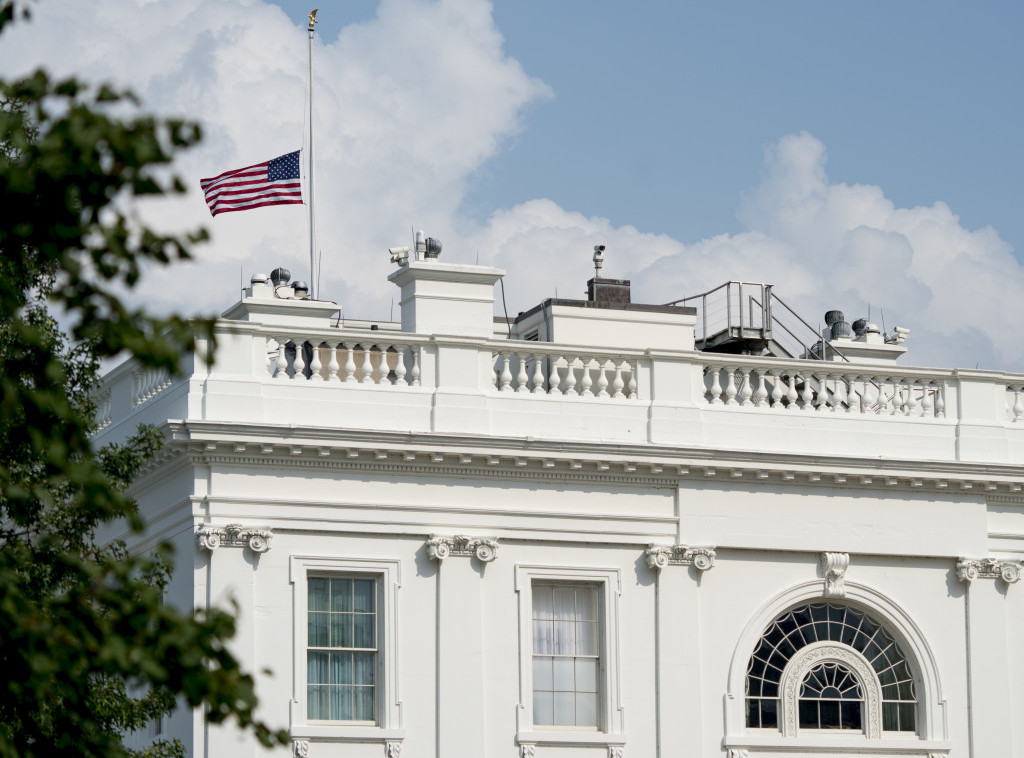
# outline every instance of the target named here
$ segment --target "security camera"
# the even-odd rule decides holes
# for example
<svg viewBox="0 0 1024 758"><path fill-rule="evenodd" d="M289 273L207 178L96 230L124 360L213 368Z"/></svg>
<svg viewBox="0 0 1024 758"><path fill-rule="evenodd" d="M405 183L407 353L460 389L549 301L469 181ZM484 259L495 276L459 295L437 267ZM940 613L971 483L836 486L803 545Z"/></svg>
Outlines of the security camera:
<svg viewBox="0 0 1024 758"><path fill-rule="evenodd" d="M408 264L408 259L410 248L406 246L404 247L397 247L389 248L388 250L391 262L401 266Z"/></svg>
<svg viewBox="0 0 1024 758"><path fill-rule="evenodd" d="M602 253L605 251L606 247L605 245L595 245L594 248L595 253Z"/></svg>

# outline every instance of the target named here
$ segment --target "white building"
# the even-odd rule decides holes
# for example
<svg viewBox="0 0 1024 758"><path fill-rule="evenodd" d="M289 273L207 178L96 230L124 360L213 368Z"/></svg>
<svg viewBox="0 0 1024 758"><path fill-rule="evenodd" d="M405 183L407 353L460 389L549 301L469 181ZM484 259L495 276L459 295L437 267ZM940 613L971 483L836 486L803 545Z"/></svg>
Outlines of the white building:
<svg viewBox="0 0 1024 758"><path fill-rule="evenodd" d="M492 318L498 269L421 259L403 264L388 278L401 289L401 324L341 323L336 304L296 299L293 287L259 278L218 324L215 364L190 356L182 380L123 365L106 378L100 442L121 438L142 421L166 428L169 444L135 487L154 539L176 544L179 563L168 598L184 608L237 601L241 627L233 649L257 676L263 719L291 729L293 756L392 758L673 758L817 755L982 758L1024 754L1024 586L1017 586L1024 549L1024 377L989 371L903 368L894 361L906 348L869 330L824 344L827 361L700 351L697 346L783 350L781 304L762 288L731 284L685 307L628 305L628 283L595 280L589 301L549 300L510 323ZM182 739L193 757L264 756L253 740L184 709L162 724L162 734Z"/></svg>

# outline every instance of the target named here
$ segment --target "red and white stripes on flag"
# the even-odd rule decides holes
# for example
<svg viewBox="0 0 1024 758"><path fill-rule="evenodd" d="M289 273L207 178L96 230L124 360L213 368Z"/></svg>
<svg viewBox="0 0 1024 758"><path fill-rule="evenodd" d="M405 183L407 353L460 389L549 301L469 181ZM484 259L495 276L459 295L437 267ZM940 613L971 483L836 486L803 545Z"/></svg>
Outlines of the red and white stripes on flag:
<svg viewBox="0 0 1024 758"><path fill-rule="evenodd" d="M299 150L256 165L223 173L215 177L201 180L201 186L212 215L225 212L246 210L270 205L303 203L300 177Z"/></svg>

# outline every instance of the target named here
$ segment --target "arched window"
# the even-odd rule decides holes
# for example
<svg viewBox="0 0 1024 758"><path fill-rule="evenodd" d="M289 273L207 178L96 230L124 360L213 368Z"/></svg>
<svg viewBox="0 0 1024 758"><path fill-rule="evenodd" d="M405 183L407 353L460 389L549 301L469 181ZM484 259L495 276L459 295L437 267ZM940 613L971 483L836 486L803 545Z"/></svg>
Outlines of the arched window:
<svg viewBox="0 0 1024 758"><path fill-rule="evenodd" d="M893 637L883 626L861 610L845 605L821 602L803 604L778 616L763 633L749 661L746 678L746 724L748 728L774 728L793 735L799 729L828 729L861 731L872 737L880 737L882 732L915 732L917 728L917 699L912 673L906 657Z"/></svg>

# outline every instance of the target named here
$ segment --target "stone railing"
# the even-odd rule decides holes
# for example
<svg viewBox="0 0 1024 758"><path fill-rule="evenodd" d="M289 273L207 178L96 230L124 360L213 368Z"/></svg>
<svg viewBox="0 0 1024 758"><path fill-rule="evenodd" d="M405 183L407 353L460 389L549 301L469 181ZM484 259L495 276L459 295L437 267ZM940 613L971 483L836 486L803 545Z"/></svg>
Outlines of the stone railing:
<svg viewBox="0 0 1024 758"><path fill-rule="evenodd" d="M509 349L492 349L493 371L492 388L504 393L542 394L566 397L593 397L634 400L638 398L637 370L639 357L608 353L602 354L541 343L528 343Z"/></svg>
<svg viewBox="0 0 1024 758"><path fill-rule="evenodd" d="M277 381L305 381L402 387L407 386L418 387L421 383L421 346L418 341L411 341L404 335L371 332L332 336L326 339L299 334L273 334L267 338L266 367L267 375Z"/></svg>
<svg viewBox="0 0 1024 758"><path fill-rule="evenodd" d="M704 364L705 401L710 405L719 405L763 408L778 411L827 412L920 418L944 418L946 414L949 372L922 372L918 369L882 368L847 364L769 359L749 359L707 355Z"/></svg>
<svg viewBox="0 0 1024 758"><path fill-rule="evenodd" d="M1024 418L1024 383L1013 383L1006 386L1006 416L1008 420L1014 423L1021 423Z"/></svg>
<svg viewBox="0 0 1024 758"><path fill-rule="evenodd" d="M132 391L131 402L132 408L137 408L171 385L171 379L167 370L162 368L138 367L132 373Z"/></svg>

